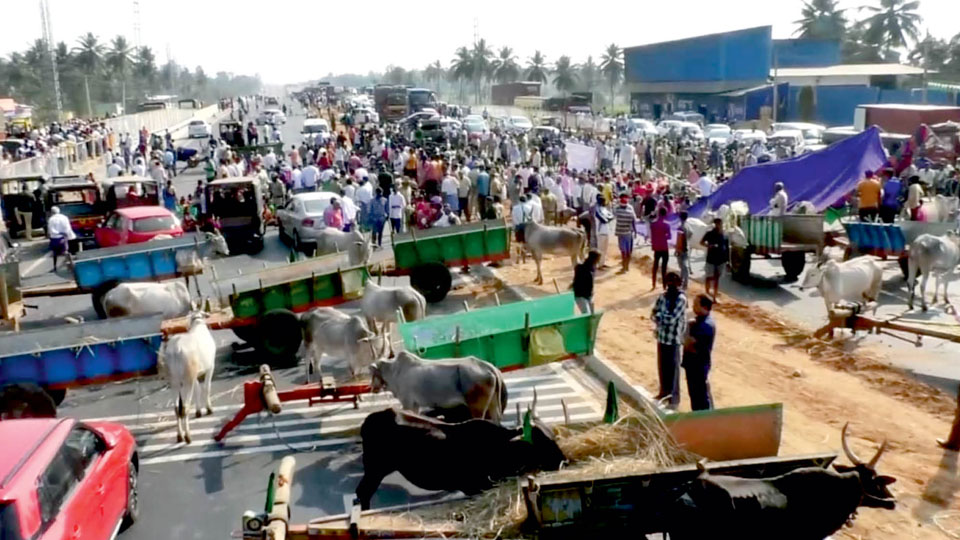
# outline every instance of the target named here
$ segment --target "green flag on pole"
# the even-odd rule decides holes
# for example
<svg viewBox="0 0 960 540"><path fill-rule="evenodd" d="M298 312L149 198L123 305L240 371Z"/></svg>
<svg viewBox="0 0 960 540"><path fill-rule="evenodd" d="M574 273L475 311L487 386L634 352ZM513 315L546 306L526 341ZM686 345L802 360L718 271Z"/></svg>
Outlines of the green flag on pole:
<svg viewBox="0 0 960 540"><path fill-rule="evenodd" d="M615 423L618 419L619 415L618 406L618 398L616 386L612 380L608 382L606 406L603 419L604 423L611 424Z"/></svg>

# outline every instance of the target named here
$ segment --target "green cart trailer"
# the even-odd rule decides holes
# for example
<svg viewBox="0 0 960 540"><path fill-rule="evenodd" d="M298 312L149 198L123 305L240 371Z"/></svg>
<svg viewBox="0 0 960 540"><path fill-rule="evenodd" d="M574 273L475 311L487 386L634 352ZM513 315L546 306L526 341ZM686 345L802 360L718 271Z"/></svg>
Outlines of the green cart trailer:
<svg viewBox="0 0 960 540"><path fill-rule="evenodd" d="M576 311L573 293L564 293L531 300L473 310L401 324L399 328L406 349L428 359L439 359L473 355L485 360L505 371L525 368L559 360L592 354L602 313L581 314Z"/></svg>
<svg viewBox="0 0 960 540"><path fill-rule="evenodd" d="M450 227L411 231L393 237L394 266L390 275L410 275L411 286L421 292L429 303L443 301L451 287L453 280L448 267L466 267L470 265L503 260L510 258L510 229L506 222L501 220L488 220Z"/></svg>
<svg viewBox="0 0 960 540"><path fill-rule="evenodd" d="M346 266L342 255L331 255L222 279L215 279L214 288L220 297L221 306L230 306L230 317L214 325L221 328L231 328L238 337L267 355L279 360L292 358L299 348L302 338L299 322L296 314L316 307L337 305L360 297L370 274L365 266ZM171 333L181 329L174 325L169 325L165 329Z"/></svg>
<svg viewBox="0 0 960 540"><path fill-rule="evenodd" d="M755 255L767 257L779 257L788 280L795 281L804 270L806 253L822 253L824 245L823 215L786 215L782 216L744 216L739 219L739 226L747 240L747 246L730 246L730 261L733 277L739 281L746 281L750 274L751 258Z"/></svg>

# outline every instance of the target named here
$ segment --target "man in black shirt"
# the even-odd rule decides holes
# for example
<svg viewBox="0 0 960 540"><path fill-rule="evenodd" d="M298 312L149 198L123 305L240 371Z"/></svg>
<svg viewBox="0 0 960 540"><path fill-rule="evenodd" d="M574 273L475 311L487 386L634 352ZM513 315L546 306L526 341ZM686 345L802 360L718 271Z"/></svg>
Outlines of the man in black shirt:
<svg viewBox="0 0 960 540"><path fill-rule="evenodd" d="M710 286L712 281L713 287L712 301L717 302L719 280L723 272L724 267L728 261L729 252L728 241L723 231L722 220L717 217L714 221L714 228L707 232L700 243L707 248L706 262L705 267L705 291L710 295Z"/></svg>
<svg viewBox="0 0 960 540"><path fill-rule="evenodd" d="M591 249L588 253L586 259L575 267L573 282L571 286L574 292L576 305L582 314L590 314L594 312L593 298L594 280L594 276L597 264L600 258L600 252L595 249Z"/></svg>

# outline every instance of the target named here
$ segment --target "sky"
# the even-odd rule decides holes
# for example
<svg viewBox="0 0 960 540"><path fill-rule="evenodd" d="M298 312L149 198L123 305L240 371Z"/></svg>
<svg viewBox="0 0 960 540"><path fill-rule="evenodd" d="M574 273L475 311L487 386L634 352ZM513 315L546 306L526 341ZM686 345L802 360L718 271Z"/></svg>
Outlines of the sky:
<svg viewBox="0 0 960 540"><path fill-rule="evenodd" d="M775 38L788 38L795 31L802 0L672 0L668 2L613 0L574 1L488 0L483 2L368 0L361 2L302 0L251 1L139 0L140 43L152 47L160 65L171 55L177 63L194 68L200 64L209 75L219 71L259 75L271 85L320 79L330 73L382 71L389 65L420 69L437 60L448 67L456 47L472 44L475 32L494 47L511 46L523 65L537 48L545 54L549 63L565 53L577 64L592 54L596 61L609 43L626 47L770 24ZM121 33L134 42L134 0L48 0L54 39L74 46L79 36L91 31L104 42ZM3 1L3 30L0 34L0 56L24 49L42 35L39 0ZM921 0L919 10L925 29L935 36L948 39L960 31L955 0ZM873 0L839 0L854 16L858 7Z"/></svg>

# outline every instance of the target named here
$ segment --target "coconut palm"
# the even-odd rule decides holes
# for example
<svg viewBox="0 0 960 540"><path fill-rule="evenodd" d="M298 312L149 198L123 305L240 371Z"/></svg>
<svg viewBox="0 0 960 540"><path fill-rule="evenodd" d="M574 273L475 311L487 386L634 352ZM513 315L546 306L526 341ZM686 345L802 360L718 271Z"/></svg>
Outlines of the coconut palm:
<svg viewBox="0 0 960 540"><path fill-rule="evenodd" d="M78 67L84 74L84 84L86 97L87 111L89 116L93 116L92 104L90 96L89 82L89 78L97 75L98 70L101 69L104 47L99 41L97 37L90 32L78 39L77 45L74 49L75 57L75 62Z"/></svg>
<svg viewBox="0 0 960 540"><path fill-rule="evenodd" d="M598 73L598 68L591 54L587 59L580 67L580 82L584 91L591 92L596 85Z"/></svg>
<svg viewBox="0 0 960 540"><path fill-rule="evenodd" d="M601 59L601 70L610 87L610 106L612 110L614 103L614 94L616 85L623 79L624 73L624 68L623 53L622 49L615 44L610 44L606 49Z"/></svg>
<svg viewBox="0 0 960 540"><path fill-rule="evenodd" d="M512 47L502 47L499 51L497 57L494 61L494 69L493 76L496 81L501 84L515 81L519 78L520 72L520 68L513 53Z"/></svg>
<svg viewBox="0 0 960 540"><path fill-rule="evenodd" d="M880 6L865 6L861 8L873 14L863 21L866 28L865 38L869 43L880 44L885 51L890 51L907 47L909 41L914 43L918 42L918 26L922 19L916 12L919 6L919 0L879 0Z"/></svg>
<svg viewBox="0 0 960 540"><path fill-rule="evenodd" d="M491 75L493 67L493 52L484 39L480 39L475 43L471 52L473 72L472 74L475 85L475 95L476 103L480 104L480 98L483 79Z"/></svg>
<svg viewBox="0 0 960 540"><path fill-rule="evenodd" d="M801 19L794 22L798 27L795 33L798 37L808 39L841 40L846 32L847 22L843 10L838 8L837 0L812 0L804 2L801 11Z"/></svg>
<svg viewBox="0 0 960 540"><path fill-rule="evenodd" d="M543 83L547 83L547 74L548 70L545 56L538 50L536 50L533 56L529 60L526 75L526 79L530 81L537 81Z"/></svg>
<svg viewBox="0 0 960 540"><path fill-rule="evenodd" d="M450 71L450 75L451 80L457 81L460 87L459 91L460 99L460 103L464 103L463 90L463 81L472 77L474 71L474 67L473 57L470 50L465 47L461 47L456 50L454 59L451 63Z"/></svg>
<svg viewBox="0 0 960 540"><path fill-rule="evenodd" d="M573 65L569 56L564 55L558 59L553 72L554 75L553 82L556 89L562 92L565 98L576 86L578 81L578 77L575 66Z"/></svg>
<svg viewBox="0 0 960 540"><path fill-rule="evenodd" d="M132 67L132 60L133 48L123 35L117 35L111 42L110 46L104 56L104 61L111 73L119 78L121 83L121 101L124 111L126 111L126 89L127 77Z"/></svg>

